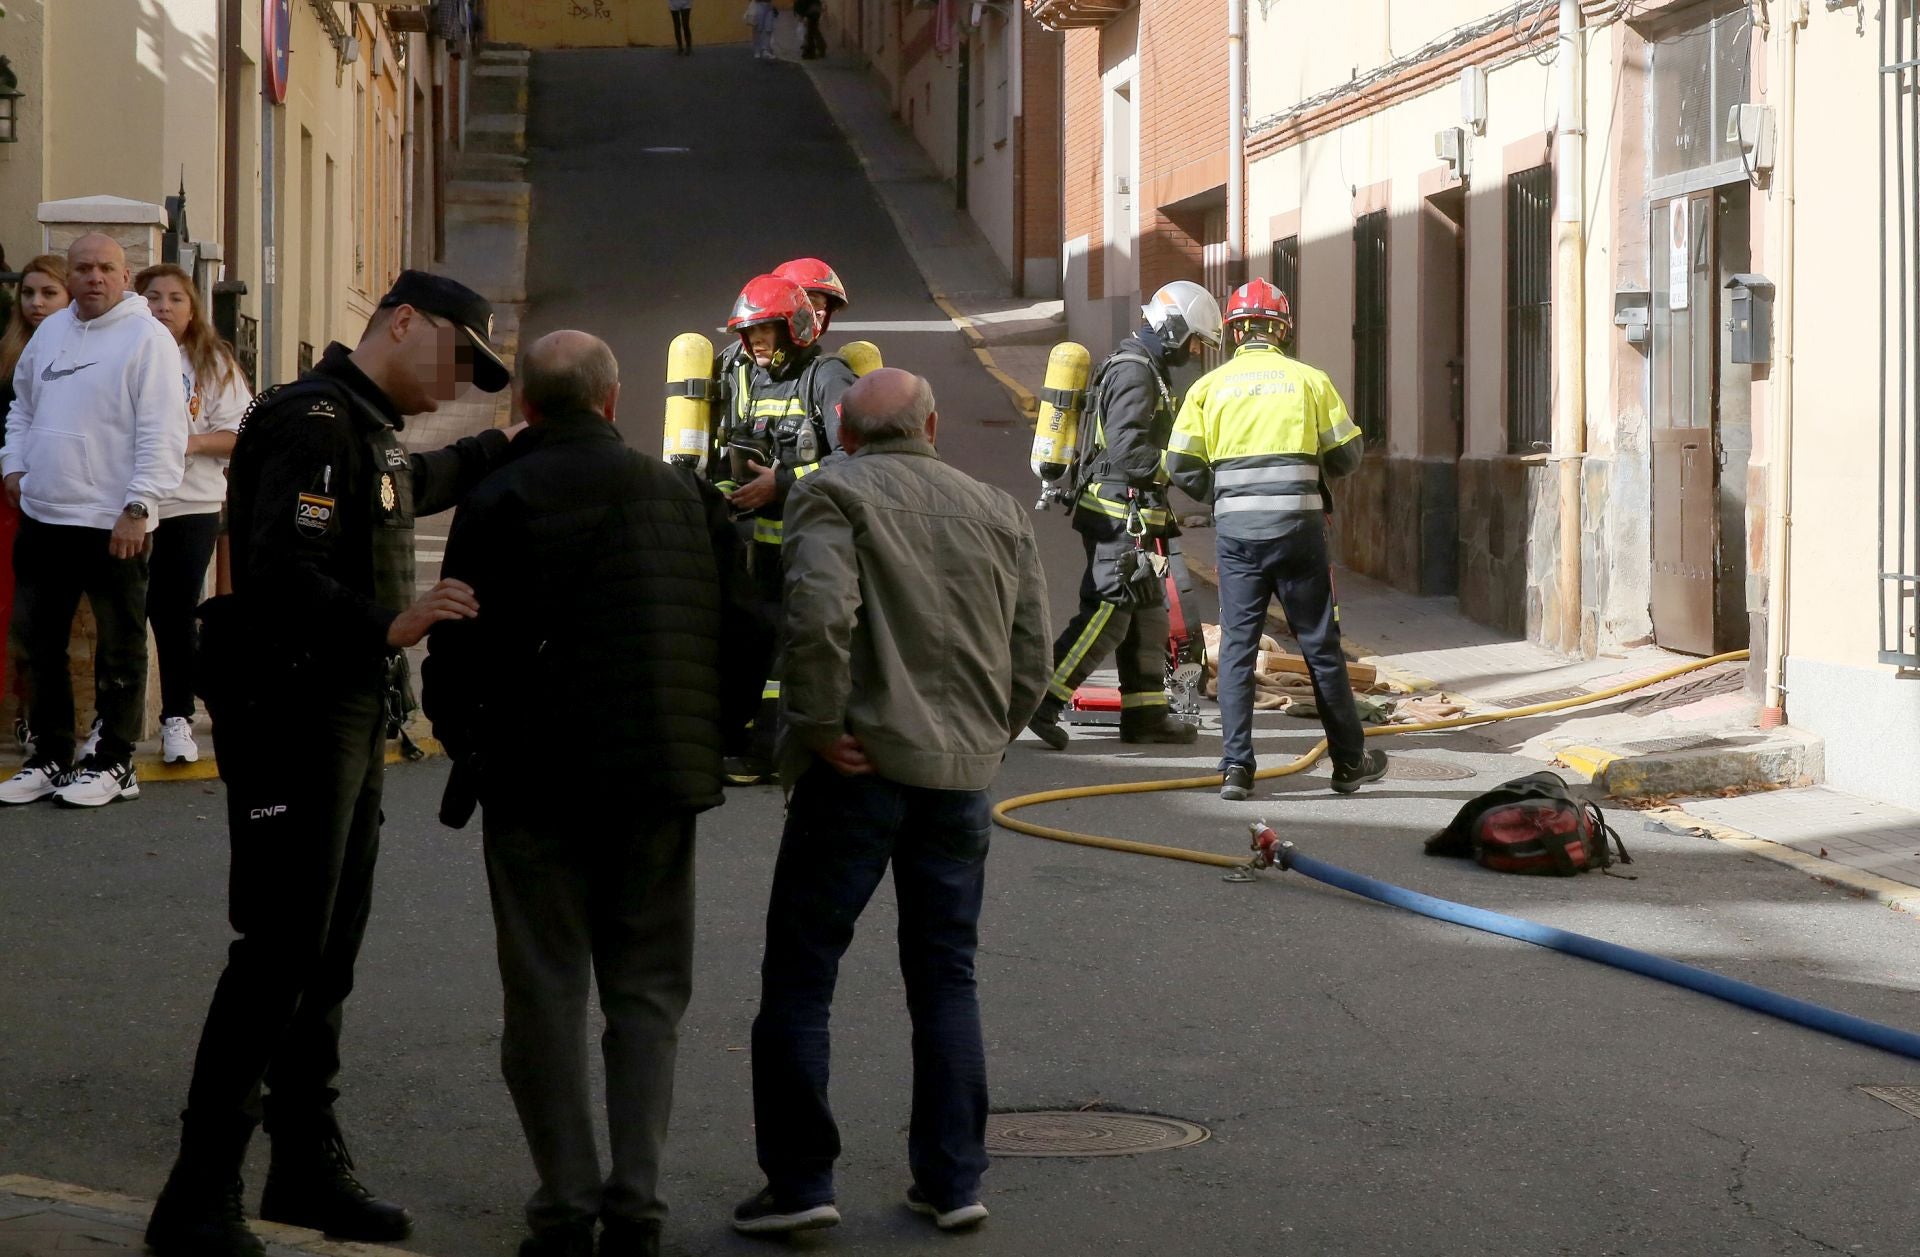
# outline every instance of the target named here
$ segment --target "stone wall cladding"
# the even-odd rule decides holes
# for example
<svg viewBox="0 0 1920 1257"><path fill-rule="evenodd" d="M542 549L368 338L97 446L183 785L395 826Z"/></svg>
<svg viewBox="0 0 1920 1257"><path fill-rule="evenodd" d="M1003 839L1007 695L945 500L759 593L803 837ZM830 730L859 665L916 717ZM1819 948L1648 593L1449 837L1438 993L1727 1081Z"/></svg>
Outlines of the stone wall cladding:
<svg viewBox="0 0 1920 1257"><path fill-rule="evenodd" d="M1552 590L1542 588L1541 565L1529 543L1529 531L1546 528L1552 549L1557 556L1555 474L1550 464L1530 464L1516 456L1466 457L1458 463L1458 595L1462 612L1485 624L1515 635L1538 633ZM1547 575L1552 576L1551 562L1544 567Z"/></svg>
<svg viewBox="0 0 1920 1257"><path fill-rule="evenodd" d="M1449 459L1371 454L1357 473L1335 484L1334 551L1339 563L1410 593L1429 595L1454 594L1459 586L1459 490L1455 462Z"/></svg>

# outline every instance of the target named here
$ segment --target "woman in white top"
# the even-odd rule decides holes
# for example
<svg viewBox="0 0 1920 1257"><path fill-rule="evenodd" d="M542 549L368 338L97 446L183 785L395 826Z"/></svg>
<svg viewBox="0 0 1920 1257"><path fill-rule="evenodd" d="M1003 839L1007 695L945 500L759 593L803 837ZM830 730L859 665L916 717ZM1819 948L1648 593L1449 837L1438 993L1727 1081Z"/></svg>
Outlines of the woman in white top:
<svg viewBox="0 0 1920 1257"><path fill-rule="evenodd" d="M163 264L146 268L135 278L135 287L180 345L182 378L190 427L185 474L179 490L159 504L157 528L151 534L147 616L155 637L161 682L162 758L168 763L197 761L198 752L191 728L194 711L194 613L202 598L208 566L216 546L226 494L226 467L252 394L231 349L212 328L190 276L179 266Z"/></svg>

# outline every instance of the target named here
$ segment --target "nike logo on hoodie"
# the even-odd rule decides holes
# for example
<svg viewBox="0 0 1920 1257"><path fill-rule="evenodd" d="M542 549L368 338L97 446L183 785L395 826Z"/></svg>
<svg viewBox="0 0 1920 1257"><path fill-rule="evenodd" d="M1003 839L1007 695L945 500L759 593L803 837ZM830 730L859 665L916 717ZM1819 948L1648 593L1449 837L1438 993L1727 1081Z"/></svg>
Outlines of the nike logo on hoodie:
<svg viewBox="0 0 1920 1257"><path fill-rule="evenodd" d="M43 368L41 375L42 381L50 382L73 375L80 371L97 364L97 361L81 364L67 369L55 371L49 364Z"/></svg>

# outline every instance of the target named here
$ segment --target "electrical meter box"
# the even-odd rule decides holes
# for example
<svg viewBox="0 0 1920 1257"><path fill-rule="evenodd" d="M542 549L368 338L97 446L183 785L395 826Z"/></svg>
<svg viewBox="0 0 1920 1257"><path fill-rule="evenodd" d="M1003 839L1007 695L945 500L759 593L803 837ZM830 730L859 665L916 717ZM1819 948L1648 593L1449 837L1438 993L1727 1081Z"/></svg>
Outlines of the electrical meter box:
<svg viewBox="0 0 1920 1257"><path fill-rule="evenodd" d="M1730 335L1730 357L1733 362L1744 364L1766 364L1772 361L1772 310L1775 285L1761 274L1734 274L1727 282L1727 325Z"/></svg>

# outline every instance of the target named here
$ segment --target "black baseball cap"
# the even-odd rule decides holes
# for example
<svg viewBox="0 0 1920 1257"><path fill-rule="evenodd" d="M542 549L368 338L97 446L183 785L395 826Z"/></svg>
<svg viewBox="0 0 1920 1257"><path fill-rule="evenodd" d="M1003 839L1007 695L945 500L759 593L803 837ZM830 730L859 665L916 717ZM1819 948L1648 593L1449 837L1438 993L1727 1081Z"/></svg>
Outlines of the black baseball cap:
<svg viewBox="0 0 1920 1257"><path fill-rule="evenodd" d="M498 393L510 384L511 372L490 343L494 314L491 304L484 297L451 278L409 268L401 272L379 304L382 309L406 305L425 313L452 321L471 339L475 352L473 362L475 386L487 393Z"/></svg>

